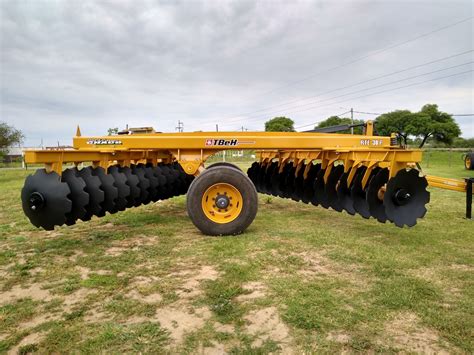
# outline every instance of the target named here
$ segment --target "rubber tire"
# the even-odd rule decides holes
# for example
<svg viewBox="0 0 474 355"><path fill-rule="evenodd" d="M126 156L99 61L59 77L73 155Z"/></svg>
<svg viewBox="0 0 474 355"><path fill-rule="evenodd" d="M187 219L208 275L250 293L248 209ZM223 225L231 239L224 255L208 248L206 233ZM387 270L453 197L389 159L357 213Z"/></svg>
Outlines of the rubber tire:
<svg viewBox="0 0 474 355"><path fill-rule="evenodd" d="M258 207L258 198L256 189L251 180L241 172L231 167L225 166L221 166L206 170L193 180L189 188L187 196L187 209L189 217L193 223L203 234L212 236L235 235L242 233L253 221L257 213ZM239 190L243 199L243 207L239 216L234 220L225 224L220 224L209 220L202 209L202 198L207 189L217 183L227 183L232 185Z"/></svg>
<svg viewBox="0 0 474 355"><path fill-rule="evenodd" d="M470 153L466 153L464 158L465 168L467 170L474 170L474 152L468 152ZM467 163L468 157L470 160L470 166L468 166L468 161Z"/></svg>
<svg viewBox="0 0 474 355"><path fill-rule="evenodd" d="M231 167L236 169L242 172L242 169L241 169L237 166L231 163L225 162L217 162L212 164L205 168L208 169L224 166Z"/></svg>

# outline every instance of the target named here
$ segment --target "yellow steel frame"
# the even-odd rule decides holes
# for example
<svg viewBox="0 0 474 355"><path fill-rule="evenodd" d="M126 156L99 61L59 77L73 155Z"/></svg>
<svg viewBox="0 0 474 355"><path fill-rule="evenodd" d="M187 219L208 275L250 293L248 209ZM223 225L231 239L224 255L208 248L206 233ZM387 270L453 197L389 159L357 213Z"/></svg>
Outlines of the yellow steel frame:
<svg viewBox="0 0 474 355"><path fill-rule="evenodd" d="M346 172L351 171L347 181L352 182L357 167L364 165L367 169L362 184L366 184L373 168L377 166L390 168L390 176L394 176L401 169L414 166L422 160L422 152L417 149L403 149L397 144L395 137L373 136L373 125L368 121L365 135L355 135L328 133L286 132L200 132L178 133L156 133L91 137L82 136L79 127L73 139L73 149L57 150L25 150L25 163L44 163L48 171L54 171L61 175L64 163L73 163L90 162L95 166L107 167L112 164L119 164L125 166L139 162L156 164L162 162L178 161L188 175L198 175L204 168L204 162L211 156L223 150L258 150L260 162L265 165L278 159L281 171L285 163L292 162L299 172L305 162L320 161L325 171L325 181L335 163L342 162ZM447 179L428 177L430 185L465 192L465 183L456 179L456 183ZM310 167L308 163L303 176L307 176Z"/></svg>

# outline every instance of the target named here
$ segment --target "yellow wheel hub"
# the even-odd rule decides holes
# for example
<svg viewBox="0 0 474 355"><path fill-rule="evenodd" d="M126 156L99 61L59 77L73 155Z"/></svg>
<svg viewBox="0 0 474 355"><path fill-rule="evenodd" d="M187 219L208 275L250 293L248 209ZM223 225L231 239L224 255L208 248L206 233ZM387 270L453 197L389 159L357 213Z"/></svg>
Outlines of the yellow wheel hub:
<svg viewBox="0 0 474 355"><path fill-rule="evenodd" d="M465 161L465 165L466 169L470 169L471 165L471 160L469 156L467 157L466 157Z"/></svg>
<svg viewBox="0 0 474 355"><path fill-rule="evenodd" d="M207 218L216 223L224 224L235 220L241 213L243 205L243 199L241 194L237 188L230 184L224 183L216 183L208 188L205 192L202 198L202 208Z"/></svg>

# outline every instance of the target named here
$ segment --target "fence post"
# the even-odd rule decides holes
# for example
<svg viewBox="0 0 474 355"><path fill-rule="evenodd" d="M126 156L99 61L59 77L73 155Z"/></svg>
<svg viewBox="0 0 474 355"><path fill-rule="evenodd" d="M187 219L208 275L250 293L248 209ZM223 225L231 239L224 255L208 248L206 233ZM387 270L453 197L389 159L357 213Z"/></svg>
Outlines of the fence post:
<svg viewBox="0 0 474 355"><path fill-rule="evenodd" d="M465 180L467 185L466 188L466 217L467 219L471 219L472 217L472 187L474 180L474 178L466 178Z"/></svg>

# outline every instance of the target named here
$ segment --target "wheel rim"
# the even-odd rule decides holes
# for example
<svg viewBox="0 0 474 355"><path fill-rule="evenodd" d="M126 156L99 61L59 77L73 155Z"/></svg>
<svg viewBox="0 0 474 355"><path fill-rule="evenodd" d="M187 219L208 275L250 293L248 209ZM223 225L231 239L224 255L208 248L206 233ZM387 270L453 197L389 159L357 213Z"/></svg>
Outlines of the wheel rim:
<svg viewBox="0 0 474 355"><path fill-rule="evenodd" d="M466 155L465 164L466 169L470 169L471 167L471 159L468 155L467 157Z"/></svg>
<svg viewBox="0 0 474 355"><path fill-rule="evenodd" d="M202 208L207 218L216 223L224 224L229 223L236 219L241 213L243 205L243 199L241 194L237 188L230 184L224 183L216 183L208 188L203 195L202 200Z"/></svg>

